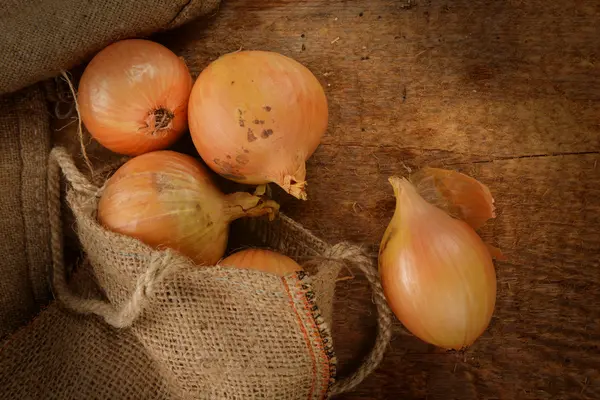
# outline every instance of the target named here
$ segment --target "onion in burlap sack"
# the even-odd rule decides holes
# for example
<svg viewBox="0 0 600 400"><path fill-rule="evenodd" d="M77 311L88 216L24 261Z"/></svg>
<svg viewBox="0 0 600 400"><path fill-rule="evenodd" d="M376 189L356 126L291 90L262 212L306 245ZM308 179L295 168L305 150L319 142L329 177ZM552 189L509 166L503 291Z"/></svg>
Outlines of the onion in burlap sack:
<svg viewBox="0 0 600 400"><path fill-rule="evenodd" d="M199 267L175 252L154 250L134 239L107 231L94 219L100 189L93 185L76 168L64 149L57 148L52 151L49 178L52 203L52 247L54 267L54 292L67 310L54 304L6 344L0 363L0 392L9 393L15 398L42 397L50 393L61 399L80 397L119 398L130 396L147 398L266 399L319 399L352 389L379 364L391 335L391 319L372 262L358 248L345 244L329 246L283 215L276 224L252 223L253 234L261 237L266 245L297 259L309 255L318 266L313 277L302 271L283 277L258 271L223 267ZM379 333L373 350L360 368L350 376L335 383L336 361L329 329L335 280L345 262L352 262L366 274L374 290L374 298L379 314ZM63 263L59 189L59 164L70 187L67 198L77 223L77 231L89 262L91 274L106 298L76 295L66 282ZM28 353L30 359L25 363L19 358ZM48 333L53 334L46 341L41 338ZM33 380L37 383L31 386L24 384Z"/></svg>

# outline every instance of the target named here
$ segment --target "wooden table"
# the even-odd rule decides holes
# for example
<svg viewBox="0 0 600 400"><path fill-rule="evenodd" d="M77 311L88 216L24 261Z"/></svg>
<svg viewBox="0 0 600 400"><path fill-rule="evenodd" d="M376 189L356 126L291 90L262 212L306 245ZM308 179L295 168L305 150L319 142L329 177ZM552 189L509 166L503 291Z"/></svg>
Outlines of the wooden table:
<svg viewBox="0 0 600 400"><path fill-rule="evenodd" d="M426 165L456 169L475 177L490 186L495 198L499 216L481 231L482 236L505 251L509 261L497 262L498 296L496 311L489 330L466 352L446 352L427 345L409 334L397 322L393 340L381 368L345 399L371 398L436 399L533 399L600 398L600 260L600 22L599 2L580 0L565 2L537 0L472 1L420 0L326 0L225 1L216 16L159 37L187 60L195 76L219 55L242 48L278 51L307 65L322 82L330 103L330 126L321 146L308 163L309 202L300 202L288 197L282 206L286 213L331 243L349 239L375 252L394 209L394 199L386 178L391 175L404 175ZM369 348L375 329L374 309L363 277L339 283L335 314L334 336L343 374L352 369Z"/></svg>

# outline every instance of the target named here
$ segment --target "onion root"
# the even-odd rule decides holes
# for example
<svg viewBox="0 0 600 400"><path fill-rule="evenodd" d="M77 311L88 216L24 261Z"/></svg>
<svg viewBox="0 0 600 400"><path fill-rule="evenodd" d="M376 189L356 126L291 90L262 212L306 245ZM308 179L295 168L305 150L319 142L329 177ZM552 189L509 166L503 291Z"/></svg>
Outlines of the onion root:
<svg viewBox="0 0 600 400"><path fill-rule="evenodd" d="M145 121L145 126L140 130L144 131L153 136L163 133L168 133L168 130L172 128L172 121L175 115L171 110L161 107L151 111Z"/></svg>

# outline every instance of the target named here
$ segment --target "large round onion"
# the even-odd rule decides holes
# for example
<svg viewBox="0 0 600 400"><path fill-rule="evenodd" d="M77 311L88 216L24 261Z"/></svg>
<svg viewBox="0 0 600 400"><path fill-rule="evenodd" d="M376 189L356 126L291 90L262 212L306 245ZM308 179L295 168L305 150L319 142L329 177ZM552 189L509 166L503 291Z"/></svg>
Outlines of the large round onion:
<svg viewBox="0 0 600 400"><path fill-rule="evenodd" d="M168 247L176 250L189 257L199 265L214 265L223 255L227 244L229 223L238 218L246 216L256 216L275 213L278 209L277 203L246 193L222 194L213 183L207 170L197 161L189 156L170 151L156 151L139 156L125 163L109 180L99 202L98 211L98 220L110 230L134 237L156 248Z"/></svg>
<svg viewBox="0 0 600 400"><path fill-rule="evenodd" d="M192 85L192 79L184 61L164 46L147 40L132 39L117 42L105 48L94 57L83 73L78 90L78 102L82 120L91 135L101 144L114 152L130 155L136 155L165 148L177 140L187 127L187 105Z"/></svg>
<svg viewBox="0 0 600 400"><path fill-rule="evenodd" d="M322 87L314 75L304 66L292 59L276 53L260 51L242 51L223 56L212 63L202 72L192 90L189 106L189 121L192 138L199 153L208 165L215 171L228 179L247 184L262 184L274 182L296 197L306 199L306 175L305 162L317 148L327 127L328 119L327 101Z"/></svg>

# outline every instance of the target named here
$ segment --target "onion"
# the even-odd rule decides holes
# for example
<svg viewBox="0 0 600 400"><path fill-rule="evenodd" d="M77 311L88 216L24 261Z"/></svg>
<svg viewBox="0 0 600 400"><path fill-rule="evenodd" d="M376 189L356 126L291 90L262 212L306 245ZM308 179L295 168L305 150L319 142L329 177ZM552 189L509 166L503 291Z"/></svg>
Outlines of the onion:
<svg viewBox="0 0 600 400"><path fill-rule="evenodd" d="M292 59L276 53L260 51L242 51L223 56L212 63L201 73L192 90L189 106L190 131L196 148L209 167L226 178L242 183L259 185L274 182L297 198L306 199L306 173L305 162L317 148L327 127L328 119L327 100L322 87L314 75L304 66Z"/></svg>
<svg viewBox="0 0 600 400"><path fill-rule="evenodd" d="M82 121L92 136L101 144L114 152L130 155L136 155L155 150L164 149L176 141L187 128L187 104L192 85L192 79L184 61L164 46L147 40L132 39L117 42L105 48L95 56L84 71L79 85L78 100Z"/></svg>
<svg viewBox="0 0 600 400"><path fill-rule="evenodd" d="M496 276L490 253L481 239L467 223L453 218L438 208L425 201L417 192L412 184L406 180L393 177L389 179L394 189L397 201L395 213L384 235L380 249L379 266L384 292L392 310L405 327L422 340L443 348L460 349L473 343L488 326L494 310L496 294Z"/></svg>
<svg viewBox="0 0 600 400"><path fill-rule="evenodd" d="M257 270L283 276L302 270L302 267L290 258L276 252L260 249L246 249L233 254L218 263L218 265Z"/></svg>
<svg viewBox="0 0 600 400"><path fill-rule="evenodd" d="M134 237L155 248L173 248L200 265L214 265L223 255L227 245L229 223L238 218L247 216L272 215L279 209L278 203L245 193L222 194L213 183L207 170L197 161L189 156L170 151L157 151L138 156L124 164L108 181L98 205L98 219L106 227L112 231Z"/></svg>

